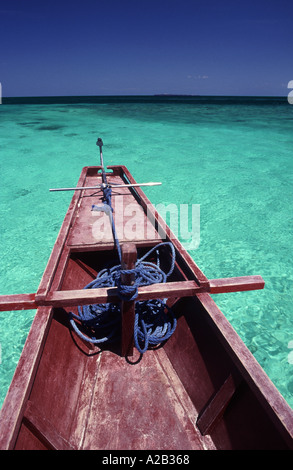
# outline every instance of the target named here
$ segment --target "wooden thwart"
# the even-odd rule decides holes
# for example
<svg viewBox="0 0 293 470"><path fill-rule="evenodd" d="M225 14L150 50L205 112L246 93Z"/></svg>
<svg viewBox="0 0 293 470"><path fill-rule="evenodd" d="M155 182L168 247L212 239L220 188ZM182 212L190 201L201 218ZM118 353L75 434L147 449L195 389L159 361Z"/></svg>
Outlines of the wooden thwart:
<svg viewBox="0 0 293 470"><path fill-rule="evenodd" d="M120 299L117 293L117 288L109 287L111 288L87 289L83 289L49 292L45 297L34 294L5 295L0 297L0 311L34 309L40 306L67 307L97 303L119 302ZM194 281L179 281L140 287L138 289L138 296L136 300L140 301L158 298L165 298L188 297L196 295L203 292L208 292L213 294L262 289L264 288L264 279L260 276L245 276L222 279L214 279L209 281L209 286L200 286Z"/></svg>
<svg viewBox="0 0 293 470"><path fill-rule="evenodd" d="M61 307L79 305L83 305L95 303L121 302L117 292L117 288L112 288L87 289L64 291L56 291L48 294L46 298L39 301L44 305L50 305L56 307ZM176 282L160 284L155 284L138 288L138 294L137 301L142 301L157 298L193 296L204 290L198 286L195 281L182 281L180 282Z"/></svg>
<svg viewBox="0 0 293 470"><path fill-rule="evenodd" d="M226 293L231 292L244 291L255 290L264 288L265 283L262 277L258 275L253 275L251 276L235 277L227 278L213 279L209 281L210 287L210 293L214 294L219 293Z"/></svg>
<svg viewBox="0 0 293 470"><path fill-rule="evenodd" d="M24 422L30 431L48 448L52 450L75 450L68 441L61 436L56 430L54 426L36 409L30 401L28 401L25 411L24 416Z"/></svg>
<svg viewBox="0 0 293 470"><path fill-rule="evenodd" d="M204 435L209 434L213 428L221 418L234 395L241 380L238 376L234 376L230 374L224 383L207 404L201 412L197 420L197 425L203 436Z"/></svg>
<svg viewBox="0 0 293 470"><path fill-rule="evenodd" d="M38 307L35 300L36 293L31 293L33 294L22 294L8 295L4 295L0 296L0 311L20 310L24 310L35 309Z"/></svg>

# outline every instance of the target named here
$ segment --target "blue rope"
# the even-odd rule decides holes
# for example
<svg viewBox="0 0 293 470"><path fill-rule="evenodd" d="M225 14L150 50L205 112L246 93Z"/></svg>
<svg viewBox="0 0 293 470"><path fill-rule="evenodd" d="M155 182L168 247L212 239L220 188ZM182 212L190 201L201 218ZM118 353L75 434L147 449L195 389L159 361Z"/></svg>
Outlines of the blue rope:
<svg viewBox="0 0 293 470"><path fill-rule="evenodd" d="M163 242L154 247L136 262L135 268L130 270L121 270L121 250L112 214L113 210L111 203L111 188L107 187L104 190L104 204L100 206L92 205L92 210L101 210L107 213L111 220L113 235L118 252L120 264L108 269L101 270L95 279L87 285L84 289L108 287L117 287L120 300L132 301L136 299L138 294L138 287L158 283L165 283L174 269L175 263L175 250L173 244L169 242ZM154 347L169 339L175 330L177 323L174 313L167 305L165 300L135 301L134 345L140 353L144 353L149 346ZM70 323L77 334L82 338L94 344L115 341L120 330L121 318L120 305L108 303L104 304L86 305L78 308L78 316L70 311ZM169 270L166 274L160 267L159 249L167 245L171 251L171 265ZM130 286L121 283L121 274L134 274L134 283ZM145 260L156 250L157 260L156 264ZM82 323L85 334L78 328L75 319Z"/></svg>

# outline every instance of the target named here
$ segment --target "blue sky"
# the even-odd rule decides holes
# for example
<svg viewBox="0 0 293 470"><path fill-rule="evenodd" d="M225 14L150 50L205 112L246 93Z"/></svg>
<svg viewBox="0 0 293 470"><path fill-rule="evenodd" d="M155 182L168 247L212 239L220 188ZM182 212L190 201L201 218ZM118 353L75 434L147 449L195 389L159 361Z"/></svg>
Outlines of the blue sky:
<svg viewBox="0 0 293 470"><path fill-rule="evenodd" d="M124 95L170 93L178 94L288 96L287 84L293 77L293 0L216 0L85 0L81 1L1 0L0 7L0 79L3 96L105 95Z"/></svg>

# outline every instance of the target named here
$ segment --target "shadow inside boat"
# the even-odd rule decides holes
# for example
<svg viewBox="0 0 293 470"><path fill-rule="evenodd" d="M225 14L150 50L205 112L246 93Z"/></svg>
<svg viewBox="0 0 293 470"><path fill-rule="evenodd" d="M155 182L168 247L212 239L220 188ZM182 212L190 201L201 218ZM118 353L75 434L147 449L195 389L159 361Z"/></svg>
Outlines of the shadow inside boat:
<svg viewBox="0 0 293 470"><path fill-rule="evenodd" d="M53 319L62 325L67 329L74 344L83 355L89 357L101 354L104 351L109 351L116 355L121 357L121 343L119 337L115 340L103 343L95 344L85 340L78 336L71 326L70 321L69 312L62 308L54 308L54 314ZM143 354L136 350L136 348L133 348L133 354L126 355L124 356L126 361L129 365L135 365L141 362L143 358ZM148 349L156 350L162 348L166 342L165 341L155 347L150 348ZM87 331L80 324L79 327L82 333L87 334Z"/></svg>

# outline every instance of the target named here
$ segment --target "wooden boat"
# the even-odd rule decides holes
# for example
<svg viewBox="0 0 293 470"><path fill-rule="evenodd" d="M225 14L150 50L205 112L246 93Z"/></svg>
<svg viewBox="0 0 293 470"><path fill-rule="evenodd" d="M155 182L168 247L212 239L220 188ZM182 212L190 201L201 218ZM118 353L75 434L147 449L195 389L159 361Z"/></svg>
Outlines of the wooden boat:
<svg viewBox="0 0 293 470"><path fill-rule="evenodd" d="M37 292L33 294L23 294L0 297L1 311L38 308L2 409L0 421L0 449L44 449L71 450L75 449L130 450L267 449L293 449L293 412L214 302L210 294L264 288L264 282L261 276L208 280L158 214L138 185L125 166L109 166L105 171L101 160L101 166L84 167L77 186L85 189L75 191ZM119 230L118 204L132 204L143 214L143 225L153 236L137 236L131 243L120 234L123 268L130 269L135 265L135 257L140 258L160 242L171 242L176 254L174 269L167 282L138 287L136 300L120 300L117 287L84 288L109 261L119 262L115 240L103 237L98 241L94 228L97 219L91 210L91 206L103 202L103 192L94 188L103 183L106 176L107 185L112 185L112 202L114 222ZM165 298L176 317L177 327L169 339L141 354L133 346L134 319L136 302ZM113 343L93 344L78 335L71 327L69 311L77 314L78 306L108 303L120 306L121 332ZM162 246L161 267L168 270L171 262L171 251ZM133 284L133 272L123 272L124 284Z"/></svg>

